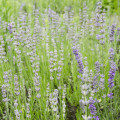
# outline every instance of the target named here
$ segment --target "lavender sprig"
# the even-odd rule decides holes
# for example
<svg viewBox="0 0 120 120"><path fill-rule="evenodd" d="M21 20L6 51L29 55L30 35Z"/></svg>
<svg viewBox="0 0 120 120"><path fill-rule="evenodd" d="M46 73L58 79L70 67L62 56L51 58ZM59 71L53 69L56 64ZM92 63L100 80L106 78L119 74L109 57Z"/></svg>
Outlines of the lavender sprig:
<svg viewBox="0 0 120 120"><path fill-rule="evenodd" d="M110 55L110 58L109 56L110 62L110 69L109 74L108 85L109 83L108 87L109 87L111 92L108 94L108 96L111 100L113 97L112 89L114 86L114 79L116 71L116 65L114 61L113 62L114 56L114 49L112 48L111 47L109 51Z"/></svg>
<svg viewBox="0 0 120 120"><path fill-rule="evenodd" d="M95 104L94 106L95 100L94 101L92 97L90 97L89 106L90 111L93 116L93 117L95 120L99 120L99 117L95 115L97 114Z"/></svg>
<svg viewBox="0 0 120 120"><path fill-rule="evenodd" d="M116 70L116 66L115 62L112 61L111 66L109 73L109 77L108 81L109 85L108 87L111 89L114 85L114 79Z"/></svg>
<svg viewBox="0 0 120 120"><path fill-rule="evenodd" d="M114 41L115 29L116 25L114 24L113 24L110 32L109 37L110 42L113 42Z"/></svg>
<svg viewBox="0 0 120 120"><path fill-rule="evenodd" d="M80 56L77 49L73 49L73 52L77 61L79 69L78 68L79 73L83 74L83 70L84 66Z"/></svg>

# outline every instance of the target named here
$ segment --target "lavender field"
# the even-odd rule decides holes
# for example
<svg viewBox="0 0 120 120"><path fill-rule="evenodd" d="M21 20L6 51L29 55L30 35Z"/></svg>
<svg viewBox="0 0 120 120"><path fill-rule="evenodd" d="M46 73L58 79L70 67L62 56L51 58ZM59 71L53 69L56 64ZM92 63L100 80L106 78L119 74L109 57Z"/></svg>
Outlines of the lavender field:
<svg viewBox="0 0 120 120"><path fill-rule="evenodd" d="M103 4L103 1L89 1L76 0L73 5L67 0L50 2L41 0L41 2L29 2L33 0L26 0L26 3L18 1L6 0L0 0L0 73L0 120L120 120L120 16L117 11L120 9L120 4L117 4L116 9L113 14L110 9ZM76 6L79 2L80 6Z"/></svg>

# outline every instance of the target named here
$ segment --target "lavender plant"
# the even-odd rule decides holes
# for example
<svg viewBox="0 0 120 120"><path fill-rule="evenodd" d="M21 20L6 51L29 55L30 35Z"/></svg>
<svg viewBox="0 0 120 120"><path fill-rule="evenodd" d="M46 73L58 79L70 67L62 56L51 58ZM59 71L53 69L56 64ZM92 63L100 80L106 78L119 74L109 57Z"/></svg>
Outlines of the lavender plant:
<svg viewBox="0 0 120 120"><path fill-rule="evenodd" d="M112 23L112 17L108 16L109 14L107 10L104 10L103 1L96 1L94 7L90 6L91 1L69 1L65 3L68 0L60 1L51 1L48 7L48 0L34 1L29 1L28 6L26 0L25 3L15 1L16 3L12 9L8 6L12 4L11 0L8 0L0 2L1 8L0 13L3 12L0 17L0 90L0 119L3 120L72 120L88 120L92 119L99 120L120 120L119 112L120 114L119 106L120 108L119 93L119 80L120 76L119 71L119 48L120 34L119 23L116 22ZM62 6L61 12L57 9ZM15 14L12 14L13 10ZM59 4L59 6L55 6Z"/></svg>

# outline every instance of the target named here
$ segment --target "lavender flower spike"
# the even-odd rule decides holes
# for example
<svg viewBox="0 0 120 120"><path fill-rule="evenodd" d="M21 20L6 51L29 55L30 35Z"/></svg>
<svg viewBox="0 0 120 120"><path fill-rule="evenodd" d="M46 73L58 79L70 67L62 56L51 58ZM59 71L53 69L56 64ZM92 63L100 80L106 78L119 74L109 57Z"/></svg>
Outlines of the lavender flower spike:
<svg viewBox="0 0 120 120"><path fill-rule="evenodd" d="M116 70L116 66L115 62L112 61L111 63L111 67L109 73L109 77L108 81L109 85L108 87L111 89L114 85L114 78Z"/></svg>
<svg viewBox="0 0 120 120"><path fill-rule="evenodd" d="M116 24L113 24L110 32L109 37L110 42L113 42L114 40L115 30Z"/></svg>
<svg viewBox="0 0 120 120"><path fill-rule="evenodd" d="M92 97L90 97L89 106L90 111L92 115L96 115L96 108L94 104L95 102Z"/></svg>
<svg viewBox="0 0 120 120"><path fill-rule="evenodd" d="M109 50L110 55L109 59L112 60L114 59L114 50L115 49L111 48Z"/></svg>
<svg viewBox="0 0 120 120"><path fill-rule="evenodd" d="M109 93L111 94L108 94L108 96L111 100L113 97L113 93Z"/></svg>
<svg viewBox="0 0 120 120"><path fill-rule="evenodd" d="M73 49L73 52L77 61L79 69L78 68L79 73L83 74L83 70L84 66L80 56L77 49Z"/></svg>
<svg viewBox="0 0 120 120"><path fill-rule="evenodd" d="M109 50L110 54L110 69L109 74L108 85L109 83L108 87L111 89L114 87L114 80L116 69L116 65L114 61L113 62L114 56L114 49L112 48ZM113 93L112 92L108 94L108 96L111 100L113 97ZM111 91L112 91L113 90L111 90Z"/></svg>
<svg viewBox="0 0 120 120"><path fill-rule="evenodd" d="M96 108L94 104L95 102L92 97L90 97L89 106L90 111L93 116L94 120L99 120L99 118L100 117L96 116L97 111L96 113Z"/></svg>
<svg viewBox="0 0 120 120"><path fill-rule="evenodd" d="M96 120L99 120L99 117L97 116L92 117Z"/></svg>
<svg viewBox="0 0 120 120"><path fill-rule="evenodd" d="M11 23L9 23L8 26L9 33L10 33L14 32L12 30L13 27Z"/></svg>

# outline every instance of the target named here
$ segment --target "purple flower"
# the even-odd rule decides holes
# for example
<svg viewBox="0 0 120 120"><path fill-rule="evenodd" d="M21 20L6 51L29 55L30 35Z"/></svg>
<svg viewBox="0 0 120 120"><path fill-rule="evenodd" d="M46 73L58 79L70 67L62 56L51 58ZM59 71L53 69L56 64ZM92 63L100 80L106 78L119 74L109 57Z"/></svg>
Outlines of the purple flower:
<svg viewBox="0 0 120 120"><path fill-rule="evenodd" d="M12 33L12 28L13 28L11 23L7 25L9 26L8 27L9 33Z"/></svg>
<svg viewBox="0 0 120 120"><path fill-rule="evenodd" d="M78 50L76 49L74 49L73 52L75 55L78 55Z"/></svg>
<svg viewBox="0 0 120 120"><path fill-rule="evenodd" d="M113 98L113 93L109 93L107 96L111 99Z"/></svg>
<svg viewBox="0 0 120 120"><path fill-rule="evenodd" d="M105 44L105 41L104 40L100 40L100 44L103 45Z"/></svg>
<svg viewBox="0 0 120 120"><path fill-rule="evenodd" d="M98 40L102 39L101 38L101 35L98 35L97 33L96 38Z"/></svg>
<svg viewBox="0 0 120 120"><path fill-rule="evenodd" d="M109 51L110 53L110 68L109 75L108 84L109 84L108 86L111 90L114 86L114 80L116 69L116 65L114 61L113 62L114 56L114 49L112 48L111 47ZM114 94L112 92L108 94L108 97L112 99L114 97L112 95Z"/></svg>
<svg viewBox="0 0 120 120"><path fill-rule="evenodd" d="M97 111L96 113L96 108L94 104L95 103L95 99L94 101L92 97L90 97L89 106L90 111L93 116L94 114L93 118L96 120L99 120L99 118L100 117L96 116Z"/></svg>
<svg viewBox="0 0 120 120"><path fill-rule="evenodd" d="M77 49L73 49L73 52L77 61L78 65L78 69L79 67L78 72L82 74L83 74L83 70L84 66L80 56Z"/></svg>
<svg viewBox="0 0 120 120"><path fill-rule="evenodd" d="M113 24L109 35L109 38L111 42L114 41L115 28L116 26L117 25Z"/></svg>
<svg viewBox="0 0 120 120"><path fill-rule="evenodd" d="M95 120L99 120L99 117L98 116L94 116L93 117Z"/></svg>
<svg viewBox="0 0 120 120"><path fill-rule="evenodd" d="M95 63L95 69L97 73L100 72L100 64L97 60Z"/></svg>
<svg viewBox="0 0 120 120"><path fill-rule="evenodd" d="M104 83L105 79L103 78L106 77L102 74L99 76L101 77L99 83L100 88L103 90L105 88Z"/></svg>
<svg viewBox="0 0 120 120"><path fill-rule="evenodd" d="M114 85L114 80L113 82L115 75L116 70L116 66L115 62L112 61L111 63L111 67L109 73L109 77L108 81L109 85L108 87L111 89Z"/></svg>
<svg viewBox="0 0 120 120"><path fill-rule="evenodd" d="M89 106L90 111L92 115L96 115L97 111L96 113L96 108L94 104L95 102L92 97L90 97Z"/></svg>
<svg viewBox="0 0 120 120"><path fill-rule="evenodd" d="M109 49L110 57L109 56L110 60L113 60L114 58L114 49L112 48Z"/></svg>

